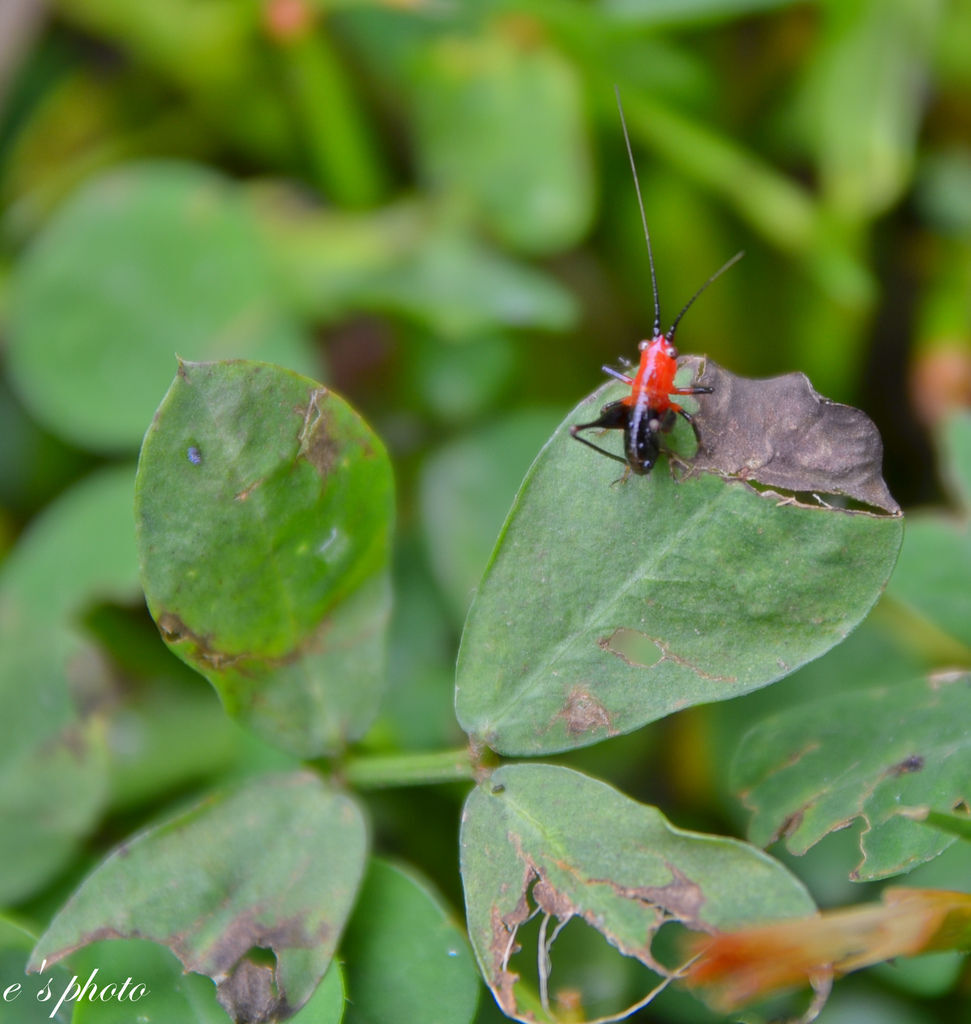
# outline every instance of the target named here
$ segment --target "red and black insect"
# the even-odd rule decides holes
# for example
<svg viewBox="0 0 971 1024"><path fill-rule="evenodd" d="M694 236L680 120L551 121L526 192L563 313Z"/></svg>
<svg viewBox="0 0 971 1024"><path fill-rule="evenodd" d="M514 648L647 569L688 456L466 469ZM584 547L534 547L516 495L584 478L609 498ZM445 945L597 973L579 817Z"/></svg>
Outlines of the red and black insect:
<svg viewBox="0 0 971 1024"><path fill-rule="evenodd" d="M657 283L649 232L628 132L618 94L620 117L635 185L649 257L655 312L653 336L640 342L640 362L635 376L631 377L608 366L601 367L604 372L630 386L631 394L603 406L599 417L591 422L573 425L570 430L572 437L608 457L622 463L636 474L646 475L653 469L661 450L660 435L670 431L678 414L691 426L700 445L701 439L697 425L690 414L679 404L671 400L671 396L710 394L713 388L705 386L679 387L675 385L677 351L673 343L675 331L682 318L698 296L719 276L742 257L742 252L737 253L707 280L684 306L666 332L662 332ZM619 456L580 436L580 431L591 429L620 429L624 431L624 457Z"/></svg>

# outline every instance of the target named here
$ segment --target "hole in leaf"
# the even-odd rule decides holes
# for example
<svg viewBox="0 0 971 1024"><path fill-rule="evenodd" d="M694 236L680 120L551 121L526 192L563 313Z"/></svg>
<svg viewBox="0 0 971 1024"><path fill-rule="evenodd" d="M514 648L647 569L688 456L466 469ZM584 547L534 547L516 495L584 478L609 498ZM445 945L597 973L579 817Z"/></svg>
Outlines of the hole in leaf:
<svg viewBox="0 0 971 1024"><path fill-rule="evenodd" d="M267 966L275 969L277 965L277 958L272 949L259 946L253 946L245 953L245 959L256 965L263 966Z"/></svg>
<svg viewBox="0 0 971 1024"><path fill-rule="evenodd" d="M650 667L661 659L662 653L658 645L651 637L637 630L622 627L615 630L610 636L601 639L600 644L602 649L620 658L629 665L636 667Z"/></svg>
<svg viewBox="0 0 971 1024"><path fill-rule="evenodd" d="M544 1019L535 1012L540 1008L551 1020L566 1019L601 1024L622 1020L651 1002L678 974L678 967L667 968L659 961L654 971L635 957L621 953L599 930L580 917L568 898L542 878L534 880L517 913L526 918L516 926L513 922L502 955L503 989L495 994L506 1013L520 1021ZM674 962L682 946L674 940L663 943ZM627 1004L618 1009L618 992ZM538 996L538 1007L532 1000Z"/></svg>

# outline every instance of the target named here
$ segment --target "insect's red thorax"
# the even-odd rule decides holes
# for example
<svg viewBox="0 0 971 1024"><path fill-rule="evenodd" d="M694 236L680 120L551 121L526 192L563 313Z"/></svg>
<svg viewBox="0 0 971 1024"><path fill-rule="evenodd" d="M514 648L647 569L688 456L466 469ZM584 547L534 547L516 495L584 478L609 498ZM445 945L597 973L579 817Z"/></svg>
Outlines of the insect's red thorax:
<svg viewBox="0 0 971 1024"><path fill-rule="evenodd" d="M640 362L638 370L631 387L631 393L623 399L624 404L631 405L646 400L651 407L659 412L665 411L670 405L669 396L673 389L677 366L673 345L665 335L657 335L641 348Z"/></svg>

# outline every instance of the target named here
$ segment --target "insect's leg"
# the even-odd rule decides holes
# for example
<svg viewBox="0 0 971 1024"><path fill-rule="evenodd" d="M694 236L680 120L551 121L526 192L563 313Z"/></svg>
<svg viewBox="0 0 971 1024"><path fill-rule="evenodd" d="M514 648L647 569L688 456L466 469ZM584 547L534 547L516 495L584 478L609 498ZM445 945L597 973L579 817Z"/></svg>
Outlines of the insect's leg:
<svg viewBox="0 0 971 1024"><path fill-rule="evenodd" d="M570 427L570 433L573 438L604 455L627 466L627 460L602 448L591 441L579 435L579 431L591 429L620 429L625 427L629 413L627 406L621 401L609 403L602 408L601 414L596 420L581 424L575 424Z"/></svg>
<svg viewBox="0 0 971 1024"><path fill-rule="evenodd" d="M693 417L679 405L672 403L669 409L681 416L691 427L695 436L699 448L702 443L699 429Z"/></svg>
<svg viewBox="0 0 971 1024"><path fill-rule="evenodd" d="M574 425L571 429L571 436L576 440L584 444L603 455L608 457L629 467L626 459L604 449L580 435L576 432L585 427Z"/></svg>
<svg viewBox="0 0 971 1024"><path fill-rule="evenodd" d="M690 386L685 388L676 387L671 390L670 394L685 395L713 394L715 388L708 386Z"/></svg>
<svg viewBox="0 0 971 1024"><path fill-rule="evenodd" d="M662 412L657 412L653 414L655 422L654 429L659 433L666 433L670 432L676 421L676 413L682 411L680 406L675 403L669 403L668 407Z"/></svg>
<svg viewBox="0 0 971 1024"><path fill-rule="evenodd" d="M591 429L622 429L626 426L630 412L629 406L622 400L607 403L601 409L600 414L596 420L571 426L571 433L575 436L577 431Z"/></svg>
<svg viewBox="0 0 971 1024"><path fill-rule="evenodd" d="M634 379L608 366L604 365L602 371L620 381L626 384L632 384Z"/></svg>
<svg viewBox="0 0 971 1024"><path fill-rule="evenodd" d="M631 472L631 465L625 461L625 468L622 476L612 481L610 486L612 487L617 485L626 483L630 476Z"/></svg>

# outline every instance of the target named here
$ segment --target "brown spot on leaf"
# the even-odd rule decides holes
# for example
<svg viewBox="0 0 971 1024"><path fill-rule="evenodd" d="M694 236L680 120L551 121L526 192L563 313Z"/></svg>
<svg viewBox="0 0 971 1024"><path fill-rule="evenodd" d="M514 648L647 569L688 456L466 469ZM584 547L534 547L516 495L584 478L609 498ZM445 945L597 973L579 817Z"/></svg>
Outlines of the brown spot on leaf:
<svg viewBox="0 0 971 1024"><path fill-rule="evenodd" d="M256 490L264 481L264 478L261 478L248 485L243 489L234 495L234 500L238 502L246 501L255 489Z"/></svg>
<svg viewBox="0 0 971 1024"><path fill-rule="evenodd" d="M200 634L194 633L177 614L169 612L162 612L156 618L156 623L165 641L170 644L191 643L194 648L194 658L217 670L221 670L238 661L238 656L225 654L211 647L207 638Z"/></svg>
<svg viewBox="0 0 971 1024"><path fill-rule="evenodd" d="M658 911L657 928L667 920L678 920L690 928L707 930L708 926L700 920L700 911L705 901L703 889L673 864L667 863L671 876L671 881L661 886L624 886L611 879L590 879L587 884L606 885L623 898L647 903ZM650 936L648 942L642 949L624 950L649 965L656 963L650 952Z"/></svg>
<svg viewBox="0 0 971 1024"><path fill-rule="evenodd" d="M299 445L298 457L309 462L322 478L326 478L332 471L339 457L340 447L329 432L329 422L321 403L328 393L327 388L317 387L311 393L306 408L300 410L304 417L298 437Z"/></svg>
<svg viewBox="0 0 971 1024"><path fill-rule="evenodd" d="M923 769L925 761L921 755L913 754L887 769L887 775L892 776L898 776L917 772Z"/></svg>
<svg viewBox="0 0 971 1024"><path fill-rule="evenodd" d="M190 969L202 968L207 971L226 972L236 964L252 949L270 949L276 952L286 948L306 948L326 938L329 928L326 924L322 926L320 935L307 936L302 918L293 917L279 921L271 926L257 920L252 911L245 911L237 916L223 931L216 942L206 950L204 963L194 966L186 964ZM173 938L173 948L177 949L179 936Z"/></svg>
<svg viewBox="0 0 971 1024"><path fill-rule="evenodd" d="M648 886L632 888L619 888L623 895L645 901L661 909L666 915L679 921L692 928L700 928L704 927L698 914L705 901L704 890L674 865L668 864L673 880L662 886Z"/></svg>
<svg viewBox="0 0 971 1024"><path fill-rule="evenodd" d="M578 735L597 730L605 730L608 735L615 735L617 731L613 726L610 716L603 704L588 691L579 686L570 691L563 709L554 717L565 719L567 730L571 735Z"/></svg>
<svg viewBox="0 0 971 1024"><path fill-rule="evenodd" d="M789 838L800 828L804 818L805 812L805 808L801 808L786 817L773 835L772 842L774 842L781 838Z"/></svg>
<svg viewBox="0 0 971 1024"><path fill-rule="evenodd" d="M891 495L882 476L883 442L876 427L863 411L825 399L814 390L805 374L795 373L759 380L736 376L711 361L689 355L678 362L693 367L699 385L713 387L713 394L698 396L699 409L695 416L703 442L691 463L693 468L808 497L843 496L885 513L901 515L900 507Z"/></svg>
<svg viewBox="0 0 971 1024"><path fill-rule="evenodd" d="M493 962L490 980L490 986L501 1009L510 1016L516 1015L516 1001L514 993L514 987L520 976L507 968L508 957L515 951L514 942L514 932L510 933L497 907L493 905L491 913L492 940L491 949Z"/></svg>
<svg viewBox="0 0 971 1024"><path fill-rule="evenodd" d="M536 875L531 863L526 863L524 875L520 885L520 895L512 911L502 914L497 906L493 905L491 909L491 924L492 938L491 945L492 963L490 985L501 1008L512 1017L516 1014L515 984L519 979L519 974L508 969L509 960L520 948L515 941L519 926L530 918L530 910L527 895L531 881Z"/></svg>
<svg viewBox="0 0 971 1024"><path fill-rule="evenodd" d="M79 949L88 944L111 940L131 938L139 939L144 937L136 928L123 932L113 927L105 926L86 931L79 937L78 941L58 949L51 949L45 950L35 949L26 968L26 973L40 973L43 965L52 966Z"/></svg>
<svg viewBox="0 0 971 1024"><path fill-rule="evenodd" d="M523 878L520 884L520 893L519 898L513 910L505 914L501 919L503 925L506 929L507 933L512 932L528 919L530 915L529 905L527 896L530 884L538 875L535 867L529 859L525 858L524 864L525 868ZM514 845L519 846L518 837L509 837L515 840Z"/></svg>
<svg viewBox="0 0 971 1024"><path fill-rule="evenodd" d="M701 678L711 681L733 683L737 681L737 677L708 673L687 659L673 652L668 643L657 637L654 642L662 653L661 660L677 664L690 670Z"/></svg>
<svg viewBox="0 0 971 1024"><path fill-rule="evenodd" d="M163 637L167 642L176 643L191 636L191 632L178 615L168 612L162 612L156 618L156 623Z"/></svg>
<svg viewBox="0 0 971 1024"><path fill-rule="evenodd" d="M544 877L540 877L533 885L532 894L533 900L543 913L550 915L561 921L566 921L576 913L576 907L566 894L558 890Z"/></svg>

